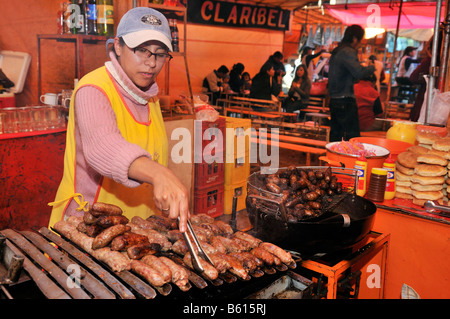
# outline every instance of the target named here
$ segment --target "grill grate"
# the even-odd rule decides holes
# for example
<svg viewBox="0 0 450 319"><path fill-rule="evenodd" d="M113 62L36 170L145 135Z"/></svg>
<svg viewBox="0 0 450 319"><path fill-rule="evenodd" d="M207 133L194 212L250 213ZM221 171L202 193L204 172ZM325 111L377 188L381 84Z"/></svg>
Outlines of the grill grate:
<svg viewBox="0 0 450 319"><path fill-rule="evenodd" d="M226 298L226 294L231 294L227 297L236 297L234 289L245 287L248 295L264 287L254 288L252 292L247 289L253 286L258 287L258 281L265 284L269 281L277 280L271 276L262 276L266 274L274 274L278 270L280 275L286 272L289 268L283 264L276 269L272 268L266 268L252 274L251 279L242 280L229 273L222 274L217 280L209 281L204 279L192 271L188 270L193 287L187 293L175 288L176 292L172 292L172 285L167 283L161 287L154 287L130 271L114 272L110 268L87 253L63 236L58 235L43 226L38 232L30 231L17 231L9 229L0 231L0 257L0 286L3 290L8 289L12 292L5 291L6 298L14 298L15 294L11 291L18 287L27 285L27 290L31 280L41 293L40 296L34 292L31 298L40 297L51 299L149 299L169 297L175 298L189 298L215 296L219 295ZM14 255L23 258L22 272L19 279L16 283L4 282L2 279L10 266ZM172 255L173 260L177 261L176 256ZM266 278L260 281L261 277ZM178 257L178 262L182 261Z"/></svg>

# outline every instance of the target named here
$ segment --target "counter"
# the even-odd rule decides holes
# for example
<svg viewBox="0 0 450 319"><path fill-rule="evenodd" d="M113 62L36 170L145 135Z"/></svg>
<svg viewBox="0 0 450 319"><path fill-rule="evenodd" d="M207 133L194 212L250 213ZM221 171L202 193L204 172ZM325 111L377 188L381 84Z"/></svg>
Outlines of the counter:
<svg viewBox="0 0 450 319"><path fill-rule="evenodd" d="M52 130L10 134L0 134L0 184L2 190L0 194L0 229L10 228L20 230L38 229L43 226L48 226L51 209L46 203L53 201L63 173L63 160L65 147L66 129L56 129Z"/></svg>
<svg viewBox="0 0 450 319"><path fill-rule="evenodd" d="M445 299L450 298L450 217L431 214L425 211L413 210L419 208L405 200L395 199L378 204L373 228L375 232L389 233L391 238L389 244L386 268L385 299L400 299L402 285L406 284L414 289L422 299ZM411 206L411 210L394 205Z"/></svg>

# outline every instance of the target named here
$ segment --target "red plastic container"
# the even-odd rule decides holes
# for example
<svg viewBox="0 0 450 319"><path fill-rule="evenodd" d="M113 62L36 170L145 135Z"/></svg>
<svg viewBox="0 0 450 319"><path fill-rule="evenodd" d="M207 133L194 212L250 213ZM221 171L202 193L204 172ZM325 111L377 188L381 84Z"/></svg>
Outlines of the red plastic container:
<svg viewBox="0 0 450 319"><path fill-rule="evenodd" d="M201 189L194 189L194 214L205 214L214 218L223 215L224 207L224 185L223 184Z"/></svg>
<svg viewBox="0 0 450 319"><path fill-rule="evenodd" d="M195 138L194 139L194 157L195 163L203 163L206 156L210 155L210 154L214 156L216 152L224 153L225 148L226 132L226 123L225 118L220 118L214 122L203 121L195 120L194 123ZM209 147L206 149L204 148Z"/></svg>
<svg viewBox="0 0 450 319"><path fill-rule="evenodd" d="M216 185L224 185L224 176L225 165L223 161L220 163L214 162L209 164L205 162L201 163L195 163L195 190L203 189L209 187Z"/></svg>

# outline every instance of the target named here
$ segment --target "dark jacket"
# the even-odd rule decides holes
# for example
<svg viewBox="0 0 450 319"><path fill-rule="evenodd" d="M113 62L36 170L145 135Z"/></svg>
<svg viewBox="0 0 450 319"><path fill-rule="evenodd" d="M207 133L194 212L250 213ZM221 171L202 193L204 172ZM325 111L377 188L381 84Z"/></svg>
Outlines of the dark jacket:
<svg viewBox="0 0 450 319"><path fill-rule="evenodd" d="M375 67L371 66L365 67L360 64L358 57L357 50L347 45L342 45L341 47L337 47L332 53L329 63L328 92L329 91L330 98L349 97L355 97L353 88L355 81L370 75L375 72Z"/></svg>
<svg viewBox="0 0 450 319"><path fill-rule="evenodd" d="M270 76L266 72L260 73L256 74L252 81L250 92L250 98L269 100L272 100L271 95L277 96L281 91L281 86L276 82L275 78L271 80Z"/></svg>

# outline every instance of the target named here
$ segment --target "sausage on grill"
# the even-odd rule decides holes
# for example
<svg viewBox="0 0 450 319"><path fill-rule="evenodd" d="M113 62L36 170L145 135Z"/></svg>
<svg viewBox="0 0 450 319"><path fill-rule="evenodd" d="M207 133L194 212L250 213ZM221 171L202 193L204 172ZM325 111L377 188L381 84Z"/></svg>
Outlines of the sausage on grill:
<svg viewBox="0 0 450 319"><path fill-rule="evenodd" d="M122 209L116 205L105 203L99 202L97 202L92 205L90 212L93 216L98 217L102 215L122 215L123 213Z"/></svg>
<svg viewBox="0 0 450 319"><path fill-rule="evenodd" d="M153 268L141 261L137 260L132 260L131 263L131 269L146 280L151 284L154 286L158 287L162 286L166 283L165 282L161 275Z"/></svg>
<svg viewBox="0 0 450 319"><path fill-rule="evenodd" d="M119 224L110 227L101 232L101 233L94 238L92 245L92 249L97 249L102 248L106 246L116 237L130 230L130 228L125 225L121 224Z"/></svg>
<svg viewBox="0 0 450 319"><path fill-rule="evenodd" d="M266 250L280 259L283 263L288 264L295 262L292 258L291 254L283 249L271 243L267 242L262 242L259 247L264 249Z"/></svg>

